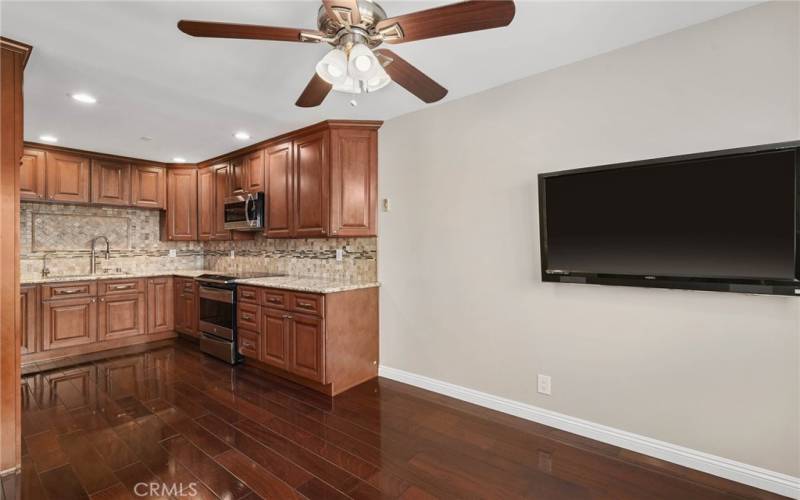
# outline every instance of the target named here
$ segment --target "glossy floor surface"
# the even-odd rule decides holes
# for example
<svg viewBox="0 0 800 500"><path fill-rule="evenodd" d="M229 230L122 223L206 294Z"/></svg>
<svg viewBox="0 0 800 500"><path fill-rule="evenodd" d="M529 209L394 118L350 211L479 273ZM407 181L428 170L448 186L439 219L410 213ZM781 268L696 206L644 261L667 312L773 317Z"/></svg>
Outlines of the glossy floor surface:
<svg viewBox="0 0 800 500"><path fill-rule="evenodd" d="M39 499L217 498L226 499L286 498L423 498L656 499L778 498L773 495L385 379L370 381L333 399L247 367L233 368L199 354L191 344L180 343L139 353L97 359L83 364L27 374L23 381L23 457L21 474L3 479L4 498Z"/></svg>

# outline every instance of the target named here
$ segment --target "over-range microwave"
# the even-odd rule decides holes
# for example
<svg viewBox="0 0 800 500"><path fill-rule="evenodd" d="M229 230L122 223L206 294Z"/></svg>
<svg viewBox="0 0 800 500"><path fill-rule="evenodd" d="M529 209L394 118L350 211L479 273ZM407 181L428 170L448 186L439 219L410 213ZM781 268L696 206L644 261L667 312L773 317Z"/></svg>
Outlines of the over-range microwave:
<svg viewBox="0 0 800 500"><path fill-rule="evenodd" d="M225 199L224 208L224 228L227 230L238 230L251 231L262 230L264 227L264 192L250 193L229 197Z"/></svg>

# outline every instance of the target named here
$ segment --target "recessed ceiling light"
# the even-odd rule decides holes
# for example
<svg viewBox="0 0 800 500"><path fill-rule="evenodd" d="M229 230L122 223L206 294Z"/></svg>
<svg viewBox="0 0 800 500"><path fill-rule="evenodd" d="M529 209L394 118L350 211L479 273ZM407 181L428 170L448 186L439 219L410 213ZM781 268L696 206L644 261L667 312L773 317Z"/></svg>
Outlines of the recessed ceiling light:
<svg viewBox="0 0 800 500"><path fill-rule="evenodd" d="M250 135L246 132L242 131L237 131L234 135L235 138L239 140L246 140L250 139Z"/></svg>
<svg viewBox="0 0 800 500"><path fill-rule="evenodd" d="M140 137L140 140L147 142L152 141L153 139L152 137L148 136L144 136Z"/></svg>
<svg viewBox="0 0 800 500"><path fill-rule="evenodd" d="M174 157L173 160L174 163L185 163L186 161L186 159L181 157Z"/></svg>
<svg viewBox="0 0 800 500"><path fill-rule="evenodd" d="M97 99L93 96L89 94L83 93L74 93L70 95L74 100L82 103L89 104L93 104L97 102Z"/></svg>
<svg viewBox="0 0 800 500"><path fill-rule="evenodd" d="M41 141L54 143L58 142L58 138L52 135L48 134L44 134L39 136L39 138Z"/></svg>

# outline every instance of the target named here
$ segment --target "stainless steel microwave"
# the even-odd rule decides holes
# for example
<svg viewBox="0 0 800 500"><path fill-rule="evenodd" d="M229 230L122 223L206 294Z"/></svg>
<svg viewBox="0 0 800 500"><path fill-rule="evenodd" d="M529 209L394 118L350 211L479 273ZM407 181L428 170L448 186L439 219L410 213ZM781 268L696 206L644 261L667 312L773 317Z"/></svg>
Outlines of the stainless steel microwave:
<svg viewBox="0 0 800 500"><path fill-rule="evenodd" d="M258 193L250 193L226 198L224 205L224 229L229 230L255 231L264 229L264 201L265 199L263 191Z"/></svg>

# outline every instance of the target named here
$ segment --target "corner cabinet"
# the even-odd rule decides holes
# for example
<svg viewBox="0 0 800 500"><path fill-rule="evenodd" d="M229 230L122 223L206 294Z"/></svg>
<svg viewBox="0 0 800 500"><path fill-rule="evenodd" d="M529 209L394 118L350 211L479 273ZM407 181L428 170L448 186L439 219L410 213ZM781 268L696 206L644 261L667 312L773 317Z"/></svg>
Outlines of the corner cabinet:
<svg viewBox="0 0 800 500"><path fill-rule="evenodd" d="M377 235L377 131L379 124L371 122L325 122L324 126L286 138L281 142L267 148L265 156L265 182L268 188L267 203L267 227L263 233L268 237L281 238L336 237L354 237L373 236Z"/></svg>
<svg viewBox="0 0 800 500"><path fill-rule="evenodd" d="M167 173L167 207L166 214L161 218L162 224L162 239L169 241L193 241L198 239L198 197L197 170L193 167L186 168L170 168Z"/></svg>

